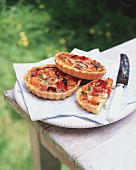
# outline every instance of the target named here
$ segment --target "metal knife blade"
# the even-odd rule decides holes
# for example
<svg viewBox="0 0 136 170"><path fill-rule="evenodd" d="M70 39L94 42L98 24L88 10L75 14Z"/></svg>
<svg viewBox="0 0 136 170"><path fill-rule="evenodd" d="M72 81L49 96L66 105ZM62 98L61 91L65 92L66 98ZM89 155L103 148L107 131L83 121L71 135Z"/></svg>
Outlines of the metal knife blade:
<svg viewBox="0 0 136 170"><path fill-rule="evenodd" d="M111 103L110 109L108 115L108 119L110 122L114 122L119 119L119 115L122 101L124 89L124 86L128 84L130 68L129 60L126 54L121 54L120 57L120 65L117 78L115 91L114 94L113 99Z"/></svg>
<svg viewBox="0 0 136 170"><path fill-rule="evenodd" d="M116 84L122 84L127 85L128 84L129 76L129 66L130 68L129 64L129 60L126 54L121 54L120 59L120 66L117 78Z"/></svg>

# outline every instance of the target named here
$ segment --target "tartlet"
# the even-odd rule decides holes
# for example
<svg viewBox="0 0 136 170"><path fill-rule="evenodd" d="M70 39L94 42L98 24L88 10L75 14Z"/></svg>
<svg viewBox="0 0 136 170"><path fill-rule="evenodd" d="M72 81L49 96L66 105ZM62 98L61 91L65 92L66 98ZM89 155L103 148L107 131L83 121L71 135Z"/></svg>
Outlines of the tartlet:
<svg viewBox="0 0 136 170"><path fill-rule="evenodd" d="M76 99L78 103L81 107L89 112L96 114L98 114L103 108L107 100L107 99L110 95L111 89L113 85L113 79L108 78L104 80L100 79L92 81L85 85L80 88L76 93Z"/></svg>
<svg viewBox="0 0 136 170"><path fill-rule="evenodd" d="M84 56L81 56L66 52L63 52L56 54L54 58L57 68L58 68L62 71L68 74L81 79L92 80L100 78L106 73L106 67L99 62L97 62L97 61Z"/></svg>
<svg viewBox="0 0 136 170"><path fill-rule="evenodd" d="M47 99L58 100L63 99L71 95L76 91L80 84L81 80L78 79L72 76L66 74L61 71L57 68L55 64L47 64L45 65L34 67L27 71L25 75L24 76L24 81L28 90L35 95L41 98Z"/></svg>

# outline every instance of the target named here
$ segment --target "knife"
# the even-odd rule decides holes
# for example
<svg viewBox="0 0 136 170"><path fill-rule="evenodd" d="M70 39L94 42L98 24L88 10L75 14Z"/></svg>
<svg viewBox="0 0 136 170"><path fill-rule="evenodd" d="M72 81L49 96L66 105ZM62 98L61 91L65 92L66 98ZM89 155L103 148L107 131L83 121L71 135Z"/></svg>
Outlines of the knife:
<svg viewBox="0 0 136 170"><path fill-rule="evenodd" d="M120 65L117 78L115 91L112 102L111 103L110 109L108 114L108 118L109 122L114 122L119 119L119 115L121 107L121 103L123 98L124 87L128 84L129 77L129 73L130 67L129 60L126 54L121 54L120 57Z"/></svg>

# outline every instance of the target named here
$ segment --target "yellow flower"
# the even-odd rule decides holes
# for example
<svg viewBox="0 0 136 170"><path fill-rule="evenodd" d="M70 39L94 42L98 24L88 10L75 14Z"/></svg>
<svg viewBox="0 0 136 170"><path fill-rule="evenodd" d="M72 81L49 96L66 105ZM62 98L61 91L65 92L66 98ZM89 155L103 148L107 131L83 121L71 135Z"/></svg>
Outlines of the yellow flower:
<svg viewBox="0 0 136 170"><path fill-rule="evenodd" d="M67 42L66 41L64 38L61 38L59 41L60 44L63 45Z"/></svg>
<svg viewBox="0 0 136 170"><path fill-rule="evenodd" d="M94 28L90 28L89 31L90 34L95 34L95 29Z"/></svg>
<svg viewBox="0 0 136 170"><path fill-rule="evenodd" d="M21 38L21 40L18 40L17 43L18 45L27 47L29 44L28 38L27 37L25 33L24 32L20 32L19 34Z"/></svg>
<svg viewBox="0 0 136 170"><path fill-rule="evenodd" d="M107 38L111 38L111 32L107 31L105 34L105 35Z"/></svg>
<svg viewBox="0 0 136 170"><path fill-rule="evenodd" d="M21 38L22 37L26 36L24 32L20 32L19 34Z"/></svg>
<svg viewBox="0 0 136 170"><path fill-rule="evenodd" d="M97 32L98 36L102 36L103 34L103 30L102 32L101 30Z"/></svg>
<svg viewBox="0 0 136 170"><path fill-rule="evenodd" d="M45 7L45 5L43 4L39 4L39 8L42 9L46 8Z"/></svg>
<svg viewBox="0 0 136 170"><path fill-rule="evenodd" d="M29 45L29 41L25 40L27 41L23 41L23 46L27 47Z"/></svg>
<svg viewBox="0 0 136 170"><path fill-rule="evenodd" d="M24 41L27 41L28 40L26 36L24 36L20 38Z"/></svg>
<svg viewBox="0 0 136 170"><path fill-rule="evenodd" d="M27 39L21 40L23 39L17 41L17 45L27 47L29 45L29 41Z"/></svg>

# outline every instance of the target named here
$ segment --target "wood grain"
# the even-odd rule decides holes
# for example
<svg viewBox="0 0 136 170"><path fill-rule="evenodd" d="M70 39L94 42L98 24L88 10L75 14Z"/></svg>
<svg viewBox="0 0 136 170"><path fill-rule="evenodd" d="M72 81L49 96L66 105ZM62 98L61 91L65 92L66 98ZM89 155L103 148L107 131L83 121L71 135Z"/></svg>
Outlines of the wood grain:
<svg viewBox="0 0 136 170"><path fill-rule="evenodd" d="M39 132L30 124L28 124L29 128L29 132L31 141L32 152L34 168L36 170L60 170L61 165L60 162L57 157L53 157L55 156L51 154L47 149L48 148L43 146L45 145L42 145L42 144Z"/></svg>

